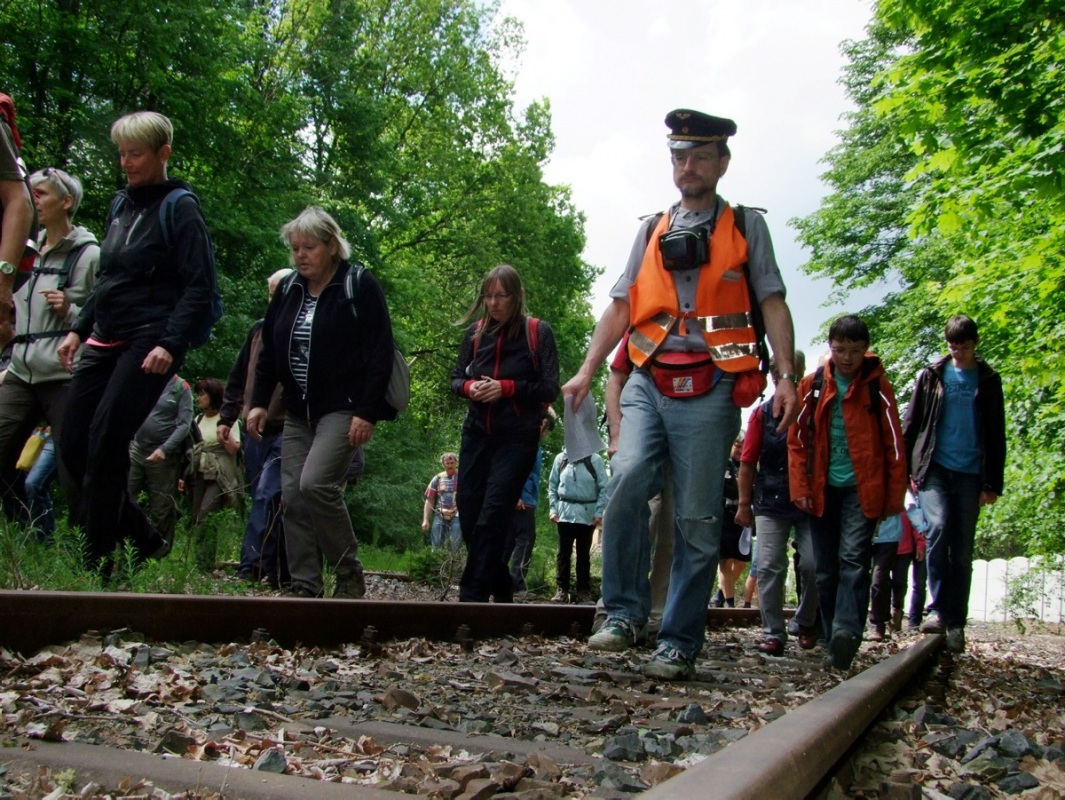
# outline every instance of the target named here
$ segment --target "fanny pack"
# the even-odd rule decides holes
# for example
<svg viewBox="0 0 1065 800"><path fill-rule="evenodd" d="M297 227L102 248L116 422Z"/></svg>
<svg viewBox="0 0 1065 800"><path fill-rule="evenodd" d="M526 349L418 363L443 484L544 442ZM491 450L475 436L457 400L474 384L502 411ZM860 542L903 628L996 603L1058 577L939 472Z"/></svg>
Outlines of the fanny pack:
<svg viewBox="0 0 1065 800"><path fill-rule="evenodd" d="M650 366L650 372L657 388L663 396L682 399L696 397L709 393L714 387L721 374L708 353L675 352L664 352L656 355Z"/></svg>

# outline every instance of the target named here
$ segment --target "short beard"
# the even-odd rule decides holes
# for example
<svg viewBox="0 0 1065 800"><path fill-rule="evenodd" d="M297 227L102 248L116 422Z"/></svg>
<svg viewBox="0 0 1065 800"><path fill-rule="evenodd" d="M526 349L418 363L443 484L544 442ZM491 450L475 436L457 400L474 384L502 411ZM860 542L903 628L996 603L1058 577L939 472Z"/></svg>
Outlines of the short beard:
<svg viewBox="0 0 1065 800"><path fill-rule="evenodd" d="M710 196L716 195L716 186L710 186L702 185L697 188L691 185L687 185L682 187L678 187L681 195L684 198L702 200Z"/></svg>

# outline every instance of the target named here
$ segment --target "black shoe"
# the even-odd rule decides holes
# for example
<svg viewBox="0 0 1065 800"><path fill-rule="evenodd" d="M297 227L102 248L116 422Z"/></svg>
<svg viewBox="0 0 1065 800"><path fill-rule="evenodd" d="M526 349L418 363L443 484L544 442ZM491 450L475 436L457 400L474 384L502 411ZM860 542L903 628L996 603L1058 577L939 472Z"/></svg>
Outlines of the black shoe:
<svg viewBox="0 0 1065 800"><path fill-rule="evenodd" d="M302 599L317 599L323 597L323 592L315 592L301 585L290 585L282 594L284 597Z"/></svg>
<svg viewBox="0 0 1065 800"><path fill-rule="evenodd" d="M856 638L847 633L839 632L833 635L828 645L829 654L824 661L826 666L844 671L848 670L859 647L859 643Z"/></svg>

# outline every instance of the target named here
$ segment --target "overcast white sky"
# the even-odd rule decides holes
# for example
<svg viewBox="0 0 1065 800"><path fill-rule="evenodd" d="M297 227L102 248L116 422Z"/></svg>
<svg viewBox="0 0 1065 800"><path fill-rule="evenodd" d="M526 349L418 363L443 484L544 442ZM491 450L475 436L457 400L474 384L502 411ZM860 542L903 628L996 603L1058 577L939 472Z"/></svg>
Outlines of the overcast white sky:
<svg viewBox="0 0 1065 800"><path fill-rule="evenodd" d="M663 117L673 108L688 107L736 120L730 168L718 191L731 202L764 207L795 319L797 346L814 354L823 342L811 343L821 323L844 310L858 311L870 297L855 297L848 309L821 307L830 286L804 276L797 268L807 260L786 221L815 211L826 191L818 177L825 167L818 162L837 140L841 114L850 107L838 82L844 62L839 46L844 39L861 39L871 15L871 0L703 0L699 2L613 0L502 0L501 13L523 21L527 46L515 73L518 108L545 96L551 103L556 149L545 174L548 183L572 186L575 203L586 215L586 260L606 270L595 285L591 302L596 318L608 302L607 292L623 268L640 216L663 209L679 197L671 178Z"/></svg>

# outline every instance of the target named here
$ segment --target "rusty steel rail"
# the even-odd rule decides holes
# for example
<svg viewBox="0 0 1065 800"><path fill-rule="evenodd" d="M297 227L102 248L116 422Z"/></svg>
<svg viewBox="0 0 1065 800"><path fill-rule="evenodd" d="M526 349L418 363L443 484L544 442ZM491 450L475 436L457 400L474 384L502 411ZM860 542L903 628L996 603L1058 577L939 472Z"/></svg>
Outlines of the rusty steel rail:
<svg viewBox="0 0 1065 800"><path fill-rule="evenodd" d="M553 604L489 604L479 603L293 599L268 596L248 597L190 595L25 591L0 591L0 645L24 654L73 639L90 630L107 631L126 628L160 641L194 640L214 643L247 640L260 631L283 645L331 646L368 640L377 641L421 637L449 642L531 634L582 637L590 633L595 607ZM757 609L709 609L708 625L755 624L759 618Z"/></svg>
<svg viewBox="0 0 1065 800"><path fill-rule="evenodd" d="M753 798L771 798L775 800L802 800L813 792L876 719L941 647L944 636L926 636L912 646L854 676L831 690L713 755L681 774L641 795L642 800L682 800L712 797L716 800L749 800Z"/></svg>

